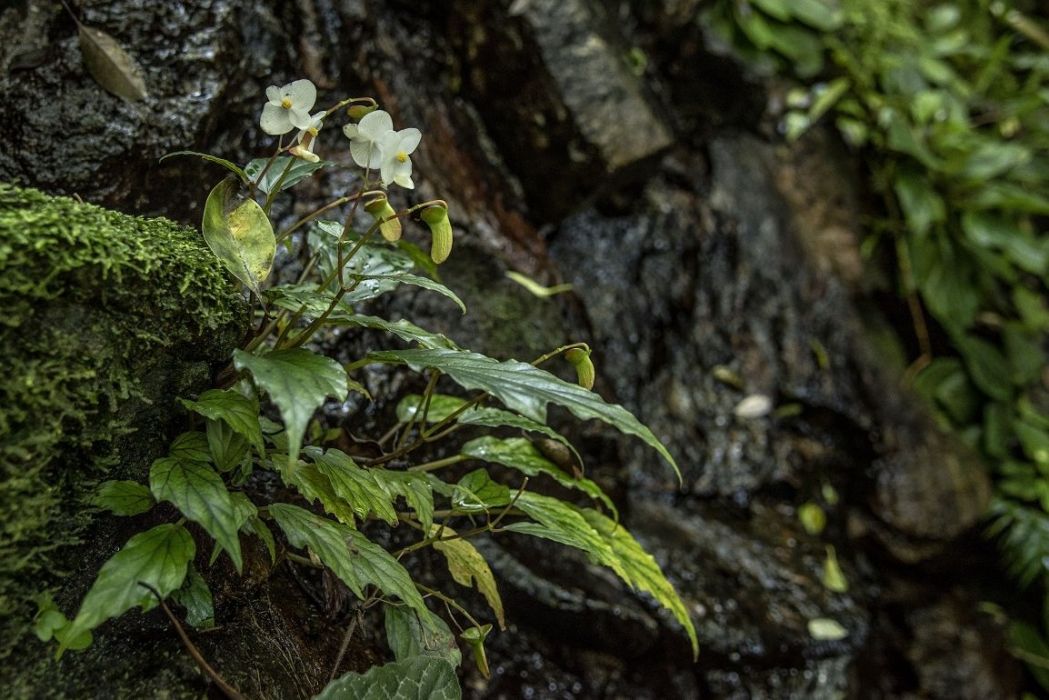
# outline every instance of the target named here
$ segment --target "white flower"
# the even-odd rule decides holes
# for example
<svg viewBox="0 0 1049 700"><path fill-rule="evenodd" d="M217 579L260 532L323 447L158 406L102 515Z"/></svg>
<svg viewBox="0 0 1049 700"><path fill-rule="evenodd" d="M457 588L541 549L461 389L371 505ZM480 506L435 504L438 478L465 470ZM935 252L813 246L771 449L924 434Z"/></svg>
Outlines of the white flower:
<svg viewBox="0 0 1049 700"><path fill-rule="evenodd" d="M346 124L343 128L343 133L351 142L351 154L356 164L364 168L379 168L382 158L381 141L388 134L393 132L393 124L391 116L385 111L377 110L367 114L356 124Z"/></svg>
<svg viewBox="0 0 1049 700"><path fill-rule="evenodd" d="M387 186L392 182L409 189L414 189L414 184L411 177L412 171L412 162L409 156L419 145L421 138L421 132L415 128L410 128L395 132L390 132L384 136L381 143L382 157L380 172L383 184Z"/></svg>
<svg viewBox="0 0 1049 700"><path fill-rule="evenodd" d="M267 103L264 107L260 121L261 128L269 135L284 135L294 128L305 129L309 126L311 119L309 112L314 106L316 99L316 89L313 83L306 79L300 79L282 87L270 86L266 89Z"/></svg>

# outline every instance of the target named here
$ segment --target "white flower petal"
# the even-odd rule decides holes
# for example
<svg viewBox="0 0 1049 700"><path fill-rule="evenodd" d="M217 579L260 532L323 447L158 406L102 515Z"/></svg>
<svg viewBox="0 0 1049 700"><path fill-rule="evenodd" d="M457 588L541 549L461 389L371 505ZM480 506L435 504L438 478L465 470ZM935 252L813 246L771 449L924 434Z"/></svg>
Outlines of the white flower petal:
<svg viewBox="0 0 1049 700"><path fill-rule="evenodd" d="M394 178L393 182L407 189L414 189L414 184L410 174L408 175L400 175Z"/></svg>
<svg viewBox="0 0 1049 700"><path fill-rule="evenodd" d="M416 128L407 128L397 133L400 138L400 142L398 150L402 150L409 154L415 151L421 140L421 131Z"/></svg>
<svg viewBox="0 0 1049 700"><path fill-rule="evenodd" d="M394 181L399 177L410 176L412 172L412 163L409 157L403 162L401 162L395 158L391 160L393 167Z"/></svg>
<svg viewBox="0 0 1049 700"><path fill-rule="evenodd" d="M359 133L358 128L356 124L349 123L344 126L342 130L344 135L349 139L353 141L359 138Z"/></svg>
<svg viewBox="0 0 1049 700"><path fill-rule="evenodd" d="M312 121L308 111L293 106L290 110L288 110L290 123L296 128L301 129L308 129L311 125Z"/></svg>
<svg viewBox="0 0 1049 700"><path fill-rule="evenodd" d="M370 140L375 141L380 141L388 132L392 131L393 127L392 117L386 111L380 110L376 110L364 116L360 121L358 125L359 132Z"/></svg>
<svg viewBox="0 0 1049 700"><path fill-rule="evenodd" d="M316 101L316 89L313 83L306 79L301 79L293 82L286 86L287 96L291 98L293 104L293 108L308 111L312 109Z"/></svg>
<svg viewBox="0 0 1049 700"><path fill-rule="evenodd" d="M395 161L391 159L384 159L381 164L380 173L383 185L388 185L392 182L395 175L394 168Z"/></svg>
<svg viewBox="0 0 1049 700"><path fill-rule="evenodd" d="M281 101L281 92L278 86L273 85L266 88L266 96L269 102L276 105L280 105Z"/></svg>
<svg viewBox="0 0 1049 700"><path fill-rule="evenodd" d="M350 148L353 159L356 164L361 167L374 169L380 166L381 154L378 148L368 141L358 139L351 142Z"/></svg>
<svg viewBox="0 0 1049 700"><path fill-rule="evenodd" d="M271 135L280 135L285 134L292 130L293 126L289 119L289 110L284 109L278 105L268 103L264 106L260 121L260 125L264 132Z"/></svg>

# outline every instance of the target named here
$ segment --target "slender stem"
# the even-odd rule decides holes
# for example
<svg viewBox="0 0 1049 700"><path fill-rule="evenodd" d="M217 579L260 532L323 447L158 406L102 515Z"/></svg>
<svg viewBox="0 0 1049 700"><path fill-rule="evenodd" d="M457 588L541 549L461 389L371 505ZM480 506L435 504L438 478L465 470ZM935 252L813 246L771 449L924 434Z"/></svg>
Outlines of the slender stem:
<svg viewBox="0 0 1049 700"><path fill-rule="evenodd" d="M358 97L354 98L348 98L339 102L325 112L323 118L326 118L336 111L348 105L356 103L369 103L373 106L378 106L378 103L372 97Z"/></svg>
<svg viewBox="0 0 1049 700"><path fill-rule="evenodd" d="M276 235L276 242L280 242L292 233L327 211L342 205L351 200L351 196L344 196L334 200L301 218L294 224Z"/></svg>
<svg viewBox="0 0 1049 700"><path fill-rule="evenodd" d="M425 391L421 402L411 416L401 436L397 446L398 448L403 446L414 425L418 421L425 428L429 408L432 395L439 376L438 371L432 371Z"/></svg>
<svg viewBox="0 0 1049 700"><path fill-rule="evenodd" d="M410 467L407 471L416 472L427 472L436 470L444 467L453 465L469 459L466 455L458 454L446 458L432 461Z"/></svg>
<svg viewBox="0 0 1049 700"><path fill-rule="evenodd" d="M269 214L273 201L276 196L281 190L282 185L294 164L296 159L291 157L288 162L277 181L271 188L263 205L263 209L266 214Z"/></svg>
<svg viewBox="0 0 1049 700"><path fill-rule="evenodd" d="M357 627L361 620L363 613L359 608L355 608L352 620L344 636L337 656L328 681L330 683L334 680Z"/></svg>
<svg viewBox="0 0 1049 700"><path fill-rule="evenodd" d="M416 587L428 596L436 597L457 610L467 618L473 626L478 627L482 626L470 613L452 598L444 594L437 590L416 582Z"/></svg>
<svg viewBox="0 0 1049 700"><path fill-rule="evenodd" d="M277 148L267 161L263 169L255 179L250 182L250 188L253 195L258 188L259 184L279 155L284 150L283 143L284 136L280 135Z"/></svg>
<svg viewBox="0 0 1049 700"><path fill-rule="evenodd" d="M139 585L149 590L157 599L159 604L175 628L180 639L195 662L204 673L211 678L227 697L233 700L243 700L244 696L235 688L225 681L223 677L212 667L208 663L197 648L189 638L181 624L168 607L157 589L147 583L140 581Z"/></svg>

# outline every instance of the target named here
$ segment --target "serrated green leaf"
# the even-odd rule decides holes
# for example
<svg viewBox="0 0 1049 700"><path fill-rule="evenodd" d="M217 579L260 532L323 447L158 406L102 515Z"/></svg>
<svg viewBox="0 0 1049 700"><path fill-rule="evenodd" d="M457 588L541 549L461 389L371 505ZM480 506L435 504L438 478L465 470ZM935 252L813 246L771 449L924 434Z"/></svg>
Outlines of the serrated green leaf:
<svg viewBox="0 0 1049 700"><path fill-rule="evenodd" d="M404 497L408 505L425 529L429 529L433 522L434 504L431 482L426 476L412 472L407 472L379 469L371 469L374 475L392 494Z"/></svg>
<svg viewBox="0 0 1049 700"><path fill-rule="evenodd" d="M236 507L230 494L218 473L208 465L195 462L185 462L171 457L155 460L150 471L150 488L157 500L171 502L189 519L201 525L228 553L238 571L243 567L238 533L239 525Z"/></svg>
<svg viewBox="0 0 1049 700"><path fill-rule="evenodd" d="M396 597L418 613L424 624L432 628L436 625L433 614L429 610L407 571L389 552L369 540L361 533L349 526L323 518L293 505L280 503L269 506L269 512L294 547L308 548L361 599L365 598L364 587L374 585L385 593Z"/></svg>
<svg viewBox="0 0 1049 700"><path fill-rule="evenodd" d="M161 163L168 158L176 156L185 155L195 156L210 162L220 165L236 175L244 184L248 184L248 177L244 170L237 165L225 159L210 154L186 150L182 150L166 154L159 159Z"/></svg>
<svg viewBox="0 0 1049 700"><path fill-rule="evenodd" d="M244 169L246 180L255 182L258 189L265 194L269 194L279 180L281 184L278 191L286 190L308 177L318 170L332 164L322 160L315 162L289 156L277 156L262 179L258 180L259 176L265 168L269 159L254 159L247 164Z"/></svg>
<svg viewBox="0 0 1049 700"><path fill-rule="evenodd" d="M169 449L169 456L181 461L196 462L207 464L211 461L210 448L205 434L199 431L184 432L176 437Z"/></svg>
<svg viewBox="0 0 1049 700"><path fill-rule="evenodd" d="M271 222L261 207L253 199L246 197L240 190L242 185L234 176L229 176L214 187L206 200L202 222L202 230L206 243L231 274L251 289L258 296L262 296L259 284L269 276L276 250L276 241Z"/></svg>
<svg viewBox="0 0 1049 700"><path fill-rule="evenodd" d="M456 485L451 500L456 510L467 512L486 512L492 509L509 505L511 498L511 493L508 487L492 480L485 469L477 469L463 476Z"/></svg>
<svg viewBox="0 0 1049 700"><path fill-rule="evenodd" d="M503 465L519 471L529 476L544 474L552 478L561 485L567 488L581 491L593 499L602 502L614 515L618 512L613 502L594 481L586 478L576 478L561 469L541 454L531 442L524 438L514 438L502 439L490 436L485 436L467 442L461 449L461 454L472 458Z"/></svg>
<svg viewBox="0 0 1049 700"><path fill-rule="evenodd" d="M418 656L428 656L442 659L456 668L461 664L462 657L454 635L440 617L434 616L437 630L429 630L424 627L415 611L403 606L385 605L384 610L387 642L397 661Z"/></svg>
<svg viewBox="0 0 1049 700"><path fill-rule="evenodd" d="M427 656L419 656L374 667L364 674L348 673L329 684L314 700L461 700L461 691L455 671L449 663L441 659Z"/></svg>
<svg viewBox="0 0 1049 700"><path fill-rule="evenodd" d="M200 629L209 629L215 626L213 598L209 587L195 567L191 563L185 582L182 587L172 594L172 599L186 609L186 621L190 626Z"/></svg>
<svg viewBox="0 0 1049 700"><path fill-rule="evenodd" d="M349 504L359 519L364 520L373 515L391 525L396 525L399 519L393 504L395 497L373 470L360 468L347 454L335 449L331 449L322 453L318 450L311 450L311 456L318 471L328 478L335 494Z"/></svg>
<svg viewBox="0 0 1049 700"><path fill-rule="evenodd" d="M356 516L350 504L336 494L328 477L321 473L314 464L308 464L300 461L296 466L290 467L283 465L281 469L283 479L287 484L296 488L299 492L308 502L320 504L324 510L344 524L354 528L356 524Z"/></svg>
<svg viewBox="0 0 1049 700"><path fill-rule="evenodd" d="M213 389L203 392L196 401L179 398L180 403L188 409L214 421L223 421L234 431L245 438L261 454L264 449L259 419L259 408L258 401L247 397L232 389L224 390Z"/></svg>
<svg viewBox="0 0 1049 700"><path fill-rule="evenodd" d="M139 582L150 584L161 596L166 597L181 586L186 575L188 565L195 555L196 549L192 537L184 527L174 524L164 524L135 535L101 567L97 577L82 602L78 613L68 629L68 639L75 639L109 619L120 615L136 605L146 611L157 605L156 597ZM64 644L59 647L59 655L68 646Z"/></svg>
<svg viewBox="0 0 1049 700"><path fill-rule="evenodd" d="M237 369L250 371L257 386L266 392L277 407L285 423L289 447L289 465L295 464L306 428L313 414L329 396L341 401L348 393L347 375L342 366L334 360L302 348L295 348L275 351L259 356L239 350L234 351L234 362Z"/></svg>
<svg viewBox="0 0 1049 700"><path fill-rule="evenodd" d="M607 403L597 394L562 380L547 372L528 364L514 360L500 362L486 356L467 351L444 349L418 349L370 353L369 359L378 362L407 364L417 371L424 368L435 369L447 375L466 389L479 389L490 393L510 408L540 423L546 423L546 406L551 402L566 408L578 418L601 420L623 432L640 438L658 452L672 466L680 481L681 475L676 463L668 451L653 433L628 411L621 406Z"/></svg>
<svg viewBox="0 0 1049 700"><path fill-rule="evenodd" d="M224 421L209 420L206 425L206 434L212 461L218 470L223 473L231 471L242 464L248 456L249 444L245 438L236 432ZM261 441L261 431L259 435Z"/></svg>
<svg viewBox="0 0 1049 700"><path fill-rule="evenodd" d="M451 537L455 537L457 533L448 526L432 526L429 536L434 537L440 530L442 539L433 543L434 549L444 555L452 578L462 586L469 588L475 585L477 589L485 598L495 615L501 629L505 629L504 609L494 576L487 562L474 545L464 539L445 539Z"/></svg>
<svg viewBox="0 0 1049 700"><path fill-rule="evenodd" d="M93 504L122 516L134 516L145 512L151 509L155 503L153 496L147 487L137 482L122 480L112 480L101 483L92 501Z"/></svg>

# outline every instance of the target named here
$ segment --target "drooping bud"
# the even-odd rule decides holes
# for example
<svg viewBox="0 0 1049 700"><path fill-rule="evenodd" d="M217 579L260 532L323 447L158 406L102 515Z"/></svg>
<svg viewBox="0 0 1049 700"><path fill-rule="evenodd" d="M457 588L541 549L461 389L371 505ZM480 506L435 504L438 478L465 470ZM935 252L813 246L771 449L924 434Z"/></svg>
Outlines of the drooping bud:
<svg viewBox="0 0 1049 700"><path fill-rule="evenodd" d="M381 221L379 228L382 235L387 241L394 242L400 239L402 234L402 228L401 223L385 195L381 194L365 203L365 209L377 221Z"/></svg>
<svg viewBox="0 0 1049 700"><path fill-rule="evenodd" d="M441 264L449 257L453 242L453 233L448 214L448 210L446 206L439 204L434 204L423 209L420 215L421 219L429 226L432 235L431 258L435 264Z"/></svg>
<svg viewBox="0 0 1049 700"><path fill-rule="evenodd" d="M475 663L478 669L485 678L490 678L490 671L485 649L484 643L492 628L492 624L486 624L478 627L472 627L461 633L460 638L464 640L472 649Z"/></svg>
<svg viewBox="0 0 1049 700"><path fill-rule="evenodd" d="M366 105L362 104L355 104L347 107L347 113L350 119L354 121L358 121L368 114L376 110L378 106L371 104Z"/></svg>
<svg viewBox="0 0 1049 700"><path fill-rule="evenodd" d="M313 163L319 162L319 157L309 149L308 145L301 143L289 148L289 153L294 156L303 160Z"/></svg>
<svg viewBox="0 0 1049 700"><path fill-rule="evenodd" d="M579 385L588 390L592 390L596 379L596 369L590 357L590 353L589 349L573 348L564 353L566 360L575 367L577 374L577 380Z"/></svg>

